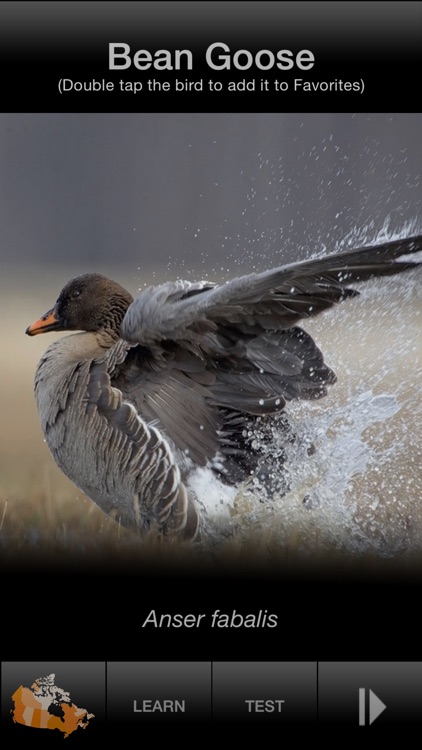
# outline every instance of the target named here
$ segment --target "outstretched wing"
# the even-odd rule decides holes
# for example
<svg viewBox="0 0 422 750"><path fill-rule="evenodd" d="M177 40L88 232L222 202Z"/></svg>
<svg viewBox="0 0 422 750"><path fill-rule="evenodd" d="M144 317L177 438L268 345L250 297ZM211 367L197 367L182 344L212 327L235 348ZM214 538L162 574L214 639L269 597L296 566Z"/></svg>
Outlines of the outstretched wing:
<svg viewBox="0 0 422 750"><path fill-rule="evenodd" d="M359 293L348 285L374 277L396 274L420 264L399 257L422 251L422 237L418 236L286 266L261 273L240 277L221 285L177 281L146 289L131 304L121 325L121 336L133 346L123 369L116 375L116 384L149 420L155 420L179 449L201 464L212 458L223 441L230 441L230 434L225 434L224 410L255 415L273 414L282 410L287 400L295 398L319 398L326 394L326 387L336 379L310 335L296 325L300 320L316 315L335 304Z"/></svg>
<svg viewBox="0 0 422 750"><path fill-rule="evenodd" d="M359 293L348 287L351 283L364 281L372 277L392 275L419 265L408 260L398 261L399 257L422 251L422 236L416 236L303 262L292 264L260 273L255 273L237 278L221 285L193 285L185 281L170 282L144 290L129 307L121 326L121 337L128 341L148 345L165 340L196 342L207 332L215 332L219 326L236 325L242 330L258 327L262 330L278 330L290 328L300 320L315 315L350 296L355 296Z"/></svg>

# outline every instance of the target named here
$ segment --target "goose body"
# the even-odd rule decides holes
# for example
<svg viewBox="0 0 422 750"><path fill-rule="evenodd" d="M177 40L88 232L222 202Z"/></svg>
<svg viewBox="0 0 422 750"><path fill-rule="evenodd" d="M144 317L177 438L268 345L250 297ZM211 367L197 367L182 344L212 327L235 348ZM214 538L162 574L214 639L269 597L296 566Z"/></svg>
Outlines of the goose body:
<svg viewBox="0 0 422 750"><path fill-rule="evenodd" d="M86 274L70 280L62 290L54 307L25 331L29 335L58 330L80 331L53 342L40 360L35 377L35 393L42 429L53 457L64 473L107 513L129 528L192 539L198 529L198 509L186 486L192 469L209 464L227 483L237 483L260 470L260 451L248 436L258 420L263 427L284 418L284 408L289 400L321 398L336 378L313 339L297 323L359 293L348 285L374 277L399 273L420 264L401 258L422 251L421 235L294 264L238 278L221 285L204 282L176 281L145 289L135 299L119 284L99 274Z"/></svg>

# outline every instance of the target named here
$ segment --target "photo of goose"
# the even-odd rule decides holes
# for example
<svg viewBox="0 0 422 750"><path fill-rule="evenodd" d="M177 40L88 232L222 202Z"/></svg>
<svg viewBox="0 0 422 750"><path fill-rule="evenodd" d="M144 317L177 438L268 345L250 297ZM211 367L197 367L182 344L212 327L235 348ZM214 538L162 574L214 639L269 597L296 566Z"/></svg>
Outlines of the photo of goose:
<svg viewBox="0 0 422 750"><path fill-rule="evenodd" d="M204 282L175 281L147 288L134 299L121 285L99 274L83 274L66 283L54 307L26 329L28 336L57 331L84 331L52 343L41 359L35 375L35 392L42 429L56 463L79 488L126 527L194 539L200 525L196 503L186 486L195 467L207 465L232 485L266 469L261 450L247 436L257 419L265 421L282 412L290 399L321 399L337 378L313 340L298 323L358 294L351 284L416 268L420 264L398 258L422 251L422 235L236 278L221 285Z"/></svg>
<svg viewBox="0 0 422 750"><path fill-rule="evenodd" d="M2 259L0 310L4 324L0 397L0 553L21 560L53 554L62 561L100 559L104 569L126 556L142 569L144 556L194 556L195 563L256 567L259 560L279 571L291 560L311 567L315 560L371 561L374 565L409 563L422 552L422 481L419 430L422 408L419 384L422 370L421 183L420 114L322 113L20 114L0 116Z"/></svg>

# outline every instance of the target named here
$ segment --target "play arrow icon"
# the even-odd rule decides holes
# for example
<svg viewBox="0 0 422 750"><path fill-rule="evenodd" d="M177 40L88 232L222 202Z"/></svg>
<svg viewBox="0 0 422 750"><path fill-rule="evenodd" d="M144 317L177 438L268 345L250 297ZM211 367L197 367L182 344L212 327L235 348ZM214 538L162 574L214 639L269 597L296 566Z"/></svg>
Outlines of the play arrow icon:
<svg viewBox="0 0 422 750"><path fill-rule="evenodd" d="M380 715L386 708L386 706L370 688L369 693L369 724L372 724Z"/></svg>

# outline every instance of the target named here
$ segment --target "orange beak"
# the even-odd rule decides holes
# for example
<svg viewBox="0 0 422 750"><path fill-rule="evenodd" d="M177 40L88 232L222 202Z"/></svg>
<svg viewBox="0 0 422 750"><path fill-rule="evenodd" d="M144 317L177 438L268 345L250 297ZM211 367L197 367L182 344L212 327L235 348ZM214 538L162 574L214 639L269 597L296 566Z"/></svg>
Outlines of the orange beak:
<svg viewBox="0 0 422 750"><path fill-rule="evenodd" d="M53 308L47 312L38 320L29 326L27 328L25 332L27 335L32 336L42 333L45 333L54 330L61 330L60 320L57 316L54 308Z"/></svg>

